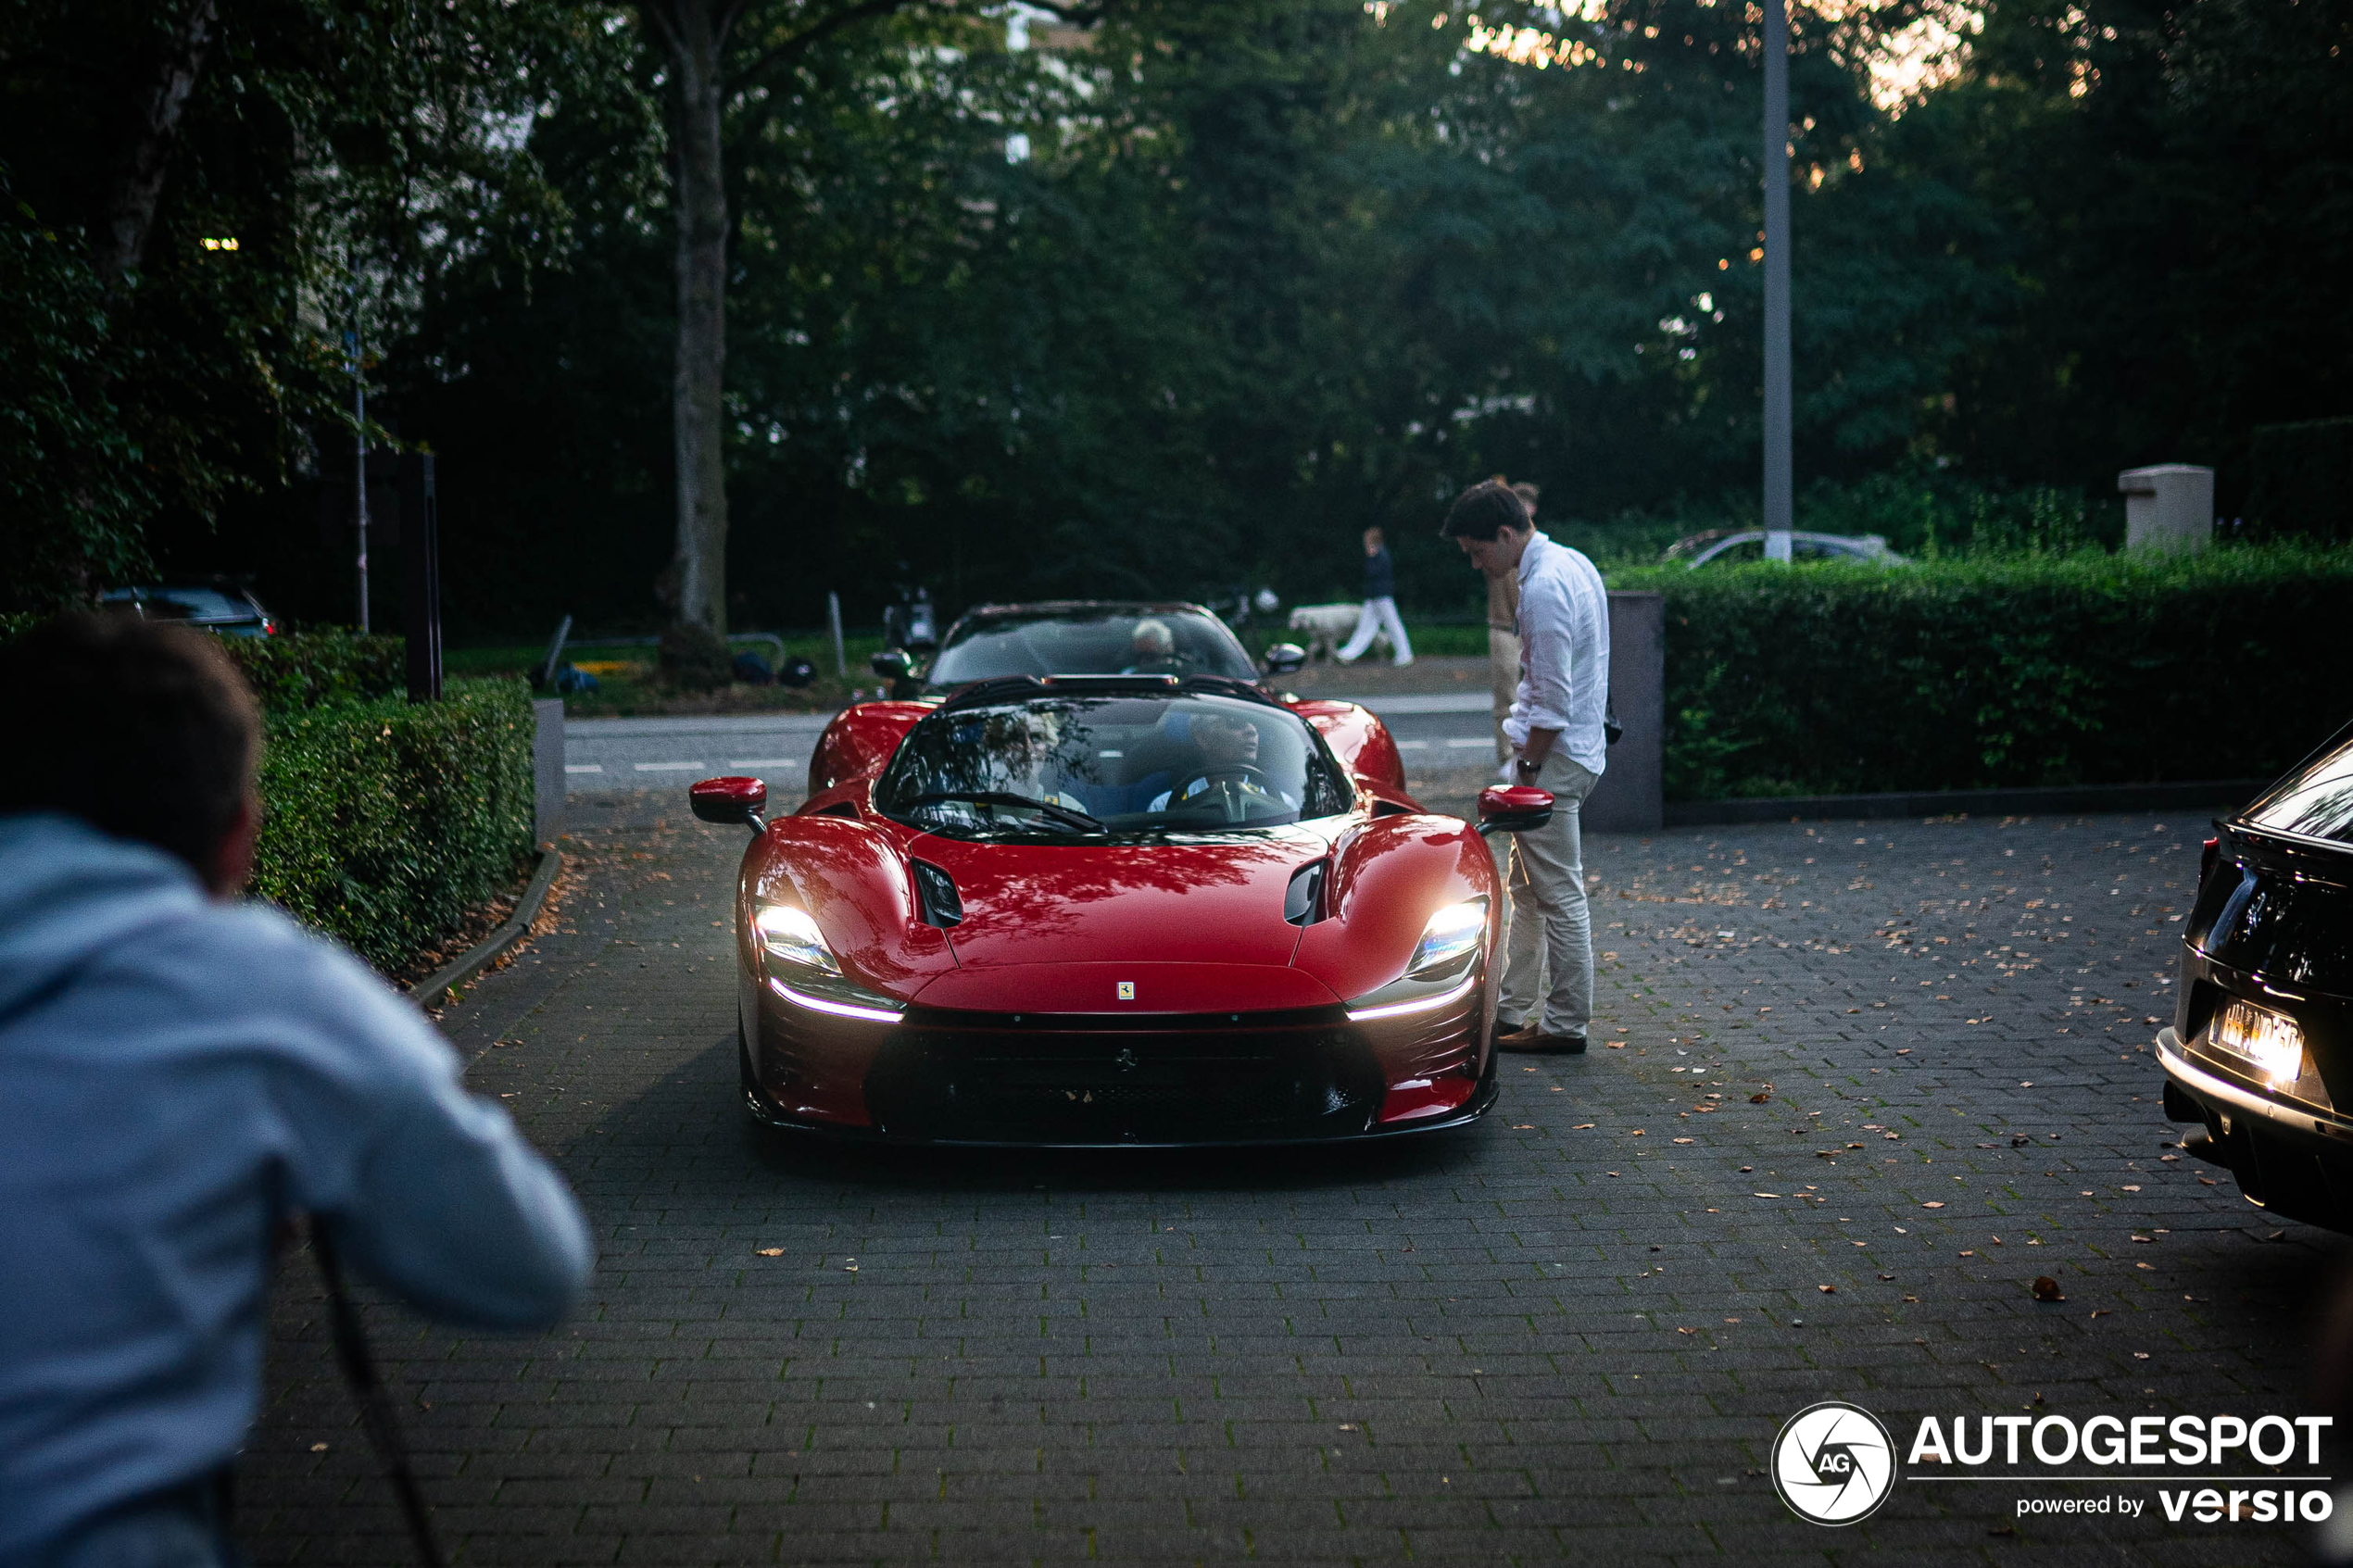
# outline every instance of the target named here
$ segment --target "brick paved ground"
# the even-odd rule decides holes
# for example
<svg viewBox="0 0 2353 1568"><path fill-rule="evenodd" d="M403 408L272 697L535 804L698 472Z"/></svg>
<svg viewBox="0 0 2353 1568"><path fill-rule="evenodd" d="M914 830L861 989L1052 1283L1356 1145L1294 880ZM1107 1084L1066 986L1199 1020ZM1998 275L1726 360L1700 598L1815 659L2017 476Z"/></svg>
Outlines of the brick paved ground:
<svg viewBox="0 0 2353 1568"><path fill-rule="evenodd" d="M378 1305L370 1313L447 1534L464 1562L1831 1562L1902 1550L1933 1561L2295 1562L2303 1537L2282 1525L2165 1524L2152 1488L1905 1482L1874 1519L1836 1532L1795 1521L1760 1472L1778 1424L1816 1399L1857 1399L1906 1438L1922 1414L2300 1412L2309 1311L2348 1246L2249 1209L2220 1173L2171 1154L2149 1042L2195 876L2202 817L1786 824L1593 841L1608 1041L1584 1060L1508 1064L1502 1105L1479 1129L1425 1148L1243 1156L964 1156L799 1148L755 1137L735 1106L724 897L741 835L692 823L668 792L596 807L558 933L447 1017L481 1091L500 1097L576 1184L603 1243L594 1298L577 1321L539 1339L457 1335ZM261 1562L406 1560L395 1520L325 1355L313 1276L295 1259L274 1301L271 1396L247 1466L248 1533ZM2150 1499L2143 1520L2011 1521L2016 1498L2109 1492ZM2063 1304L2031 1298L2036 1274L2062 1282Z"/></svg>

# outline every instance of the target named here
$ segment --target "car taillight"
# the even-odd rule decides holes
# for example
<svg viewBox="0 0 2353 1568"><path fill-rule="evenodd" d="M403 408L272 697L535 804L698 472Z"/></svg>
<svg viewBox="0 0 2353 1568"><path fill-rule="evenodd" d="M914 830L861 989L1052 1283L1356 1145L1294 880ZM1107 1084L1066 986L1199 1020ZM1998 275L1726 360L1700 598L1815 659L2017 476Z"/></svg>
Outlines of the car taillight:
<svg viewBox="0 0 2353 1568"><path fill-rule="evenodd" d="M2219 858L2220 840L2218 836L2206 839L2203 844L2199 882L2201 886L2211 873Z"/></svg>
<svg viewBox="0 0 2353 1568"><path fill-rule="evenodd" d="M278 630L273 621L265 618L262 622L262 629L264 635L275 635Z"/></svg>

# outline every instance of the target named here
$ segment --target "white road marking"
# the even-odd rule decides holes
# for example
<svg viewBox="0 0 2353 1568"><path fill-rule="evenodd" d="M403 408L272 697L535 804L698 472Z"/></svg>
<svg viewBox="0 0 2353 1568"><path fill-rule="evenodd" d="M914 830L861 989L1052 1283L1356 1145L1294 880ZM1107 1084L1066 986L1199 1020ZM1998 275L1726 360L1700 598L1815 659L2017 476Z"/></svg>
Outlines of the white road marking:
<svg viewBox="0 0 2353 1568"><path fill-rule="evenodd" d="M635 770L640 771L695 771L701 767L701 763L689 761L640 763L634 764Z"/></svg>
<svg viewBox="0 0 2353 1568"><path fill-rule="evenodd" d="M1397 743L1400 749L1427 749L1431 744L1426 740L1404 740Z"/></svg>
<svg viewBox="0 0 2353 1568"><path fill-rule="evenodd" d="M1489 737L1463 738L1449 738L1442 743L1449 748L1486 747L1492 744Z"/></svg>
<svg viewBox="0 0 2353 1568"><path fill-rule="evenodd" d="M567 764L565 768L566 774L589 773L599 773L603 771L602 766L598 764Z"/></svg>
<svg viewBox="0 0 2353 1568"><path fill-rule="evenodd" d="M795 759L731 759L727 766L740 768L790 768L799 766L799 760Z"/></svg>

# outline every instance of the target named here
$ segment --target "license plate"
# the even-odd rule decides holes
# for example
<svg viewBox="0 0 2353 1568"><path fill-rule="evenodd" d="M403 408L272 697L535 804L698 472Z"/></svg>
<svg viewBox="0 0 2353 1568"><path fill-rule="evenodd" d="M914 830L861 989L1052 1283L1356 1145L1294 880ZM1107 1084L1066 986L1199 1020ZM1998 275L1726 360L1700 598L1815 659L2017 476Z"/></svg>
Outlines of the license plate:
<svg viewBox="0 0 2353 1568"><path fill-rule="evenodd" d="M2213 1048L2247 1061L2275 1089L2292 1086L2302 1072L2303 1044L2299 1024L2284 1015L2242 1000L2230 1000L2220 1010L2208 1033Z"/></svg>

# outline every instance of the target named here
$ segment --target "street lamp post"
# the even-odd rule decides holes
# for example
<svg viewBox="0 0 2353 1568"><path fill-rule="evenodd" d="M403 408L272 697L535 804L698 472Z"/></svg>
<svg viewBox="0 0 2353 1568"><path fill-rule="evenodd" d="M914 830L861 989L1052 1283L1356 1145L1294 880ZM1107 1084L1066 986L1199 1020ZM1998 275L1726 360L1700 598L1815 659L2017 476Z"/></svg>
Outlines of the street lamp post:
<svg viewBox="0 0 2353 1568"><path fill-rule="evenodd" d="M1763 521L1768 558L1789 559L1793 518L1790 287L1790 180L1787 0L1764 0L1764 107L1763 147L1764 249Z"/></svg>
<svg viewBox="0 0 2353 1568"><path fill-rule="evenodd" d="M363 635L371 631L368 546L367 454L363 348L358 282L356 272L350 286L352 326L349 335L351 370L354 377L355 433L355 476L357 546L358 626Z"/></svg>

